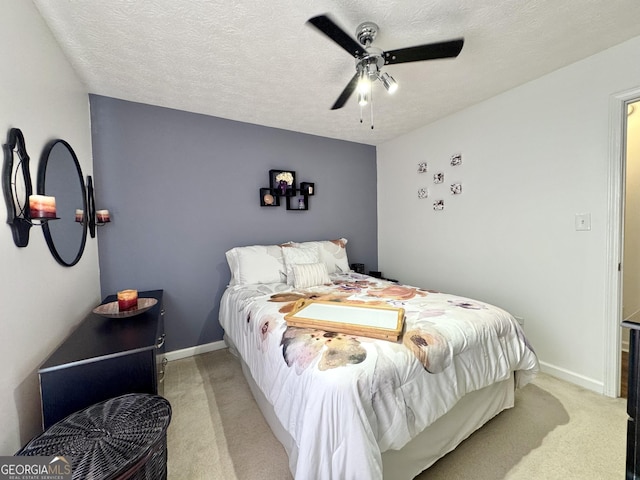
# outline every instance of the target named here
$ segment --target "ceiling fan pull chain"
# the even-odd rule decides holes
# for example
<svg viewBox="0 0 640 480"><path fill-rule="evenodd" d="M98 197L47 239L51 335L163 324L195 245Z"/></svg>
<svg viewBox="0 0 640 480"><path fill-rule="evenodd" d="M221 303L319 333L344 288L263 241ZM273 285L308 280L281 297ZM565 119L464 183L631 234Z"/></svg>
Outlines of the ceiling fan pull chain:
<svg viewBox="0 0 640 480"><path fill-rule="evenodd" d="M374 101L373 103L373 88L371 88L370 99L370 118L371 128L373 131L374 127L374 123L373 108Z"/></svg>

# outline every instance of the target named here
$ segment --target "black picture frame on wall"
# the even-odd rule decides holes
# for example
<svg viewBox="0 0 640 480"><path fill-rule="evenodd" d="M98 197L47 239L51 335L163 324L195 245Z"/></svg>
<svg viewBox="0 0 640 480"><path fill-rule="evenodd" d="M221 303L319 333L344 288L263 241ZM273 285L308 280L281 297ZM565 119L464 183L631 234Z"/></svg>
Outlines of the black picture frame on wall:
<svg viewBox="0 0 640 480"><path fill-rule="evenodd" d="M311 182L301 182L300 187L300 193L306 196L313 196L315 193L315 184Z"/></svg>
<svg viewBox="0 0 640 480"><path fill-rule="evenodd" d="M271 169L269 172L270 186L272 191L272 195L277 196L293 196L296 192L296 176L295 171L287 169ZM280 175L287 177L290 181L286 181L286 188L282 188Z"/></svg>
<svg viewBox="0 0 640 480"><path fill-rule="evenodd" d="M280 206L280 197L273 194L273 190L270 188L260 188L260 205L264 207L275 207Z"/></svg>

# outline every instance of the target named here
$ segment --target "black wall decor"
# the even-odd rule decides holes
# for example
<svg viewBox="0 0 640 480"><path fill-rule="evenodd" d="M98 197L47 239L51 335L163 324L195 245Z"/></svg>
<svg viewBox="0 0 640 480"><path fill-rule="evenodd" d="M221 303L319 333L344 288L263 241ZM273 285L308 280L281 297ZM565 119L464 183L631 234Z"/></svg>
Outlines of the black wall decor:
<svg viewBox="0 0 640 480"><path fill-rule="evenodd" d="M280 206L281 202L281 196L285 198L286 209L290 210L305 211L309 209L309 197L314 195L315 191L315 183L305 182L300 183L300 188L296 188L296 175L294 171L286 169L273 169L269 171L269 187L264 187L259 189L260 195L260 205L266 207L273 207Z"/></svg>
<svg viewBox="0 0 640 480"><path fill-rule="evenodd" d="M96 232L95 203L93 183L92 176L88 174L87 179L87 200L88 210L87 214L89 234L90 234L91 238L95 238Z"/></svg>
<svg viewBox="0 0 640 480"><path fill-rule="evenodd" d="M2 183L7 211L7 222L11 228L15 244L19 247L27 247L29 239L29 231L32 225L29 219L29 211L28 207L29 197L32 193L32 186L29 167L29 157L26 150L24 138L20 129L13 128L8 131L7 143L3 145L4 157L4 165L2 177ZM24 189L23 193L18 191L18 180L22 182L20 186ZM14 163L14 151L18 157L18 162ZM22 175L19 180L18 174Z"/></svg>

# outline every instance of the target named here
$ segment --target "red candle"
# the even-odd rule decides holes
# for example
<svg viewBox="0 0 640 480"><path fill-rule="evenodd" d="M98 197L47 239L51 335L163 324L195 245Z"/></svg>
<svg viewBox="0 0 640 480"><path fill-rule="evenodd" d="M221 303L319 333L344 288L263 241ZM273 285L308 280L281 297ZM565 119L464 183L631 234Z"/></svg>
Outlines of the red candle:
<svg viewBox="0 0 640 480"><path fill-rule="evenodd" d="M76 209L75 214L75 222L83 222L84 218L84 210L80 209Z"/></svg>
<svg viewBox="0 0 640 480"><path fill-rule="evenodd" d="M110 221L110 215L109 210L100 210L96 211L96 218L98 223L109 223Z"/></svg>
<svg viewBox="0 0 640 480"><path fill-rule="evenodd" d="M51 196L37 195L30 195L29 200L30 217L33 219L46 218L56 218L56 206L55 197Z"/></svg>
<svg viewBox="0 0 640 480"><path fill-rule="evenodd" d="M125 311L135 309L137 308L138 293L137 290L130 290L117 291L117 295L118 305L119 311Z"/></svg>

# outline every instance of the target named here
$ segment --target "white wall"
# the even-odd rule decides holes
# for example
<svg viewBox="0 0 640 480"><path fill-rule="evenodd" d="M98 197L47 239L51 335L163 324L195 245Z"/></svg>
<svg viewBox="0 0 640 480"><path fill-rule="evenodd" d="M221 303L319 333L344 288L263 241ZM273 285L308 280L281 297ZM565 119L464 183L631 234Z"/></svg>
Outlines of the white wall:
<svg viewBox="0 0 640 480"><path fill-rule="evenodd" d="M525 319L525 330L546 370L597 391L603 390L605 364L603 340L607 326L604 316L605 294L607 201L609 149L609 102L612 94L640 86L640 36L608 50L384 144L378 148L379 267L386 275L414 285L461 294L494 303ZM461 180L464 194L453 198L432 185L431 174L438 169L445 171L446 180ZM418 200L416 190L429 185L434 194L445 199L445 211L433 212L432 199ZM574 222L575 213L591 213L592 231L575 231ZM454 168L447 166L451 154L462 152L464 165ZM429 178L417 173L417 162L429 162Z"/></svg>
<svg viewBox="0 0 640 480"><path fill-rule="evenodd" d="M32 227L29 245L25 248L15 247L5 214L0 214L0 342L0 369L0 455L11 455L40 430L40 401L37 368L69 332L100 299L96 240L89 238L83 257L75 267L67 268L58 265L50 254L40 229ZM0 78L0 136L4 145L10 127L20 128L24 135L30 163L34 193L40 154L47 141L54 138L63 138L71 144L78 157L85 176L92 173L88 94L61 52L32 2L23 0L3 0L3 14L0 18L0 56L2 63Z"/></svg>

